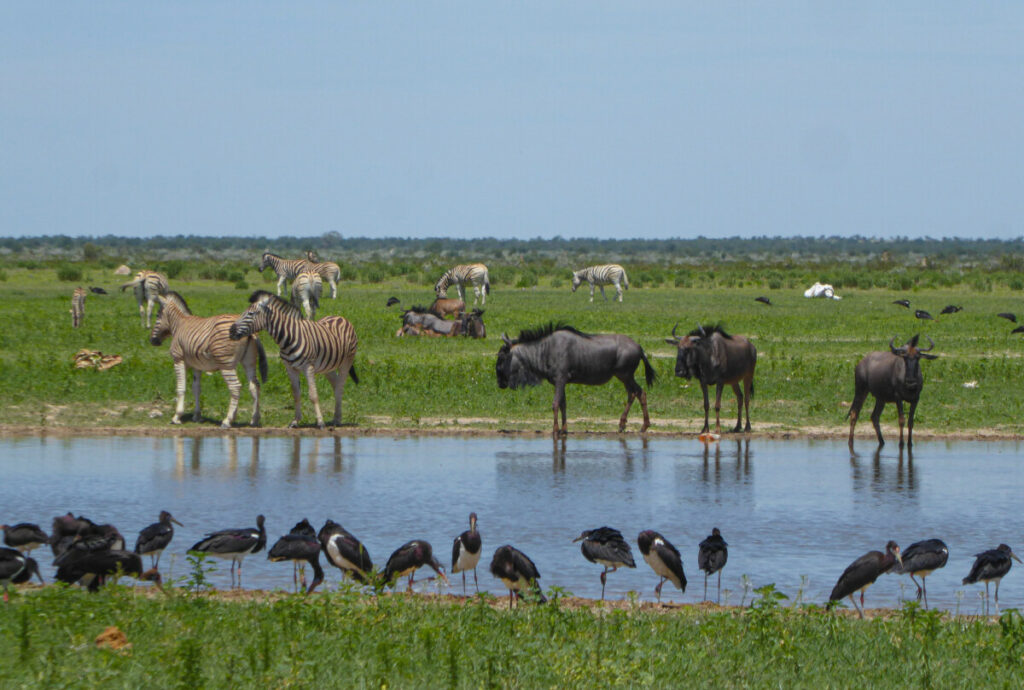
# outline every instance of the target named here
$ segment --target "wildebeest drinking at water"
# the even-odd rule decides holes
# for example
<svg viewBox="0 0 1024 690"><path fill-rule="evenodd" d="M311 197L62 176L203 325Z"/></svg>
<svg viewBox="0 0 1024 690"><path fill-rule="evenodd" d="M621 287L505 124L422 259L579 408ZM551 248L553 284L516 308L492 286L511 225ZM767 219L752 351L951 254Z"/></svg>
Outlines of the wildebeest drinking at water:
<svg viewBox="0 0 1024 690"><path fill-rule="evenodd" d="M619 422L619 432L624 431L629 411L634 400L639 399L643 412L644 420L641 431L646 431L650 425L646 394L636 381L634 374L640 362L644 362L646 385L651 386L655 379L655 373L641 347L629 337L617 334L584 334L569 326L549 324L542 327L521 331L518 339L512 340L502 333L503 344L497 356L496 371L499 388L517 388L539 384L543 379L551 382L555 388L553 404L553 434L559 434L558 417L560 409L562 422L561 434L567 433L565 388L568 383L599 385L606 383L613 376L623 382L628 394L627 403Z"/></svg>

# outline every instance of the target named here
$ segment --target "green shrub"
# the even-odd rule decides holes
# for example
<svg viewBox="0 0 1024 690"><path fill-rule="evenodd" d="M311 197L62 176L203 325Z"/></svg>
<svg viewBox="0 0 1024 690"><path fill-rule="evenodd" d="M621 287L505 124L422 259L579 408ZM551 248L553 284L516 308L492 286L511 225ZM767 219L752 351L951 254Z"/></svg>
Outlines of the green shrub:
<svg viewBox="0 0 1024 690"><path fill-rule="evenodd" d="M8 280L8 275L6 271L1 269L0 270L0 282L4 282Z"/></svg>
<svg viewBox="0 0 1024 690"><path fill-rule="evenodd" d="M248 290L249 286L244 278L240 278L234 282L235 289L240 290Z"/></svg>
<svg viewBox="0 0 1024 690"><path fill-rule="evenodd" d="M556 275L552 276L549 281L550 287L555 288L559 288L563 286L565 282L560 275L556 274Z"/></svg>
<svg viewBox="0 0 1024 690"><path fill-rule="evenodd" d="M350 264L340 266L340 280L345 281L354 281L358 279L358 273L355 267Z"/></svg>
<svg viewBox="0 0 1024 690"><path fill-rule="evenodd" d="M372 267L365 270L363 277L364 282L372 284L377 284L383 282L385 278L385 273L377 267Z"/></svg>
<svg viewBox="0 0 1024 690"><path fill-rule="evenodd" d="M524 288L533 287L538 285L538 278L536 273L532 270L528 269L519 275L518 279L514 286L517 288Z"/></svg>
<svg viewBox="0 0 1024 690"><path fill-rule="evenodd" d="M158 265L158 269L166 275L171 280L178 278L186 267L186 262L179 260L169 260Z"/></svg>
<svg viewBox="0 0 1024 690"><path fill-rule="evenodd" d="M65 265L57 268L57 278L62 281L69 282L73 282L82 280L83 273L81 267L70 265Z"/></svg>
<svg viewBox="0 0 1024 690"><path fill-rule="evenodd" d="M101 257L101 251L99 247L91 242L86 242L82 247L82 251L83 259L87 261L95 261Z"/></svg>

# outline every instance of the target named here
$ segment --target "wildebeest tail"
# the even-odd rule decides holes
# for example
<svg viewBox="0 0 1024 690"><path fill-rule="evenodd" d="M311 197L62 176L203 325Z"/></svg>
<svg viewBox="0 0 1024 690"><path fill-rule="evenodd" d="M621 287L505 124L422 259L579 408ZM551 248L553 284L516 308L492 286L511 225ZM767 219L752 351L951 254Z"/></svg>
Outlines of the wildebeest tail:
<svg viewBox="0 0 1024 690"><path fill-rule="evenodd" d="M258 365L261 382L264 383L267 381L268 373L268 362L262 342L257 337L256 341L258 360Z"/></svg>
<svg viewBox="0 0 1024 690"><path fill-rule="evenodd" d="M645 379L648 389L652 386L656 379L656 373L648 359L642 348L641 347L640 355L644 365L645 371Z"/></svg>
<svg viewBox="0 0 1024 690"><path fill-rule="evenodd" d="M359 384L359 379L356 372L354 365L352 365L349 370L349 375L354 383Z"/></svg>

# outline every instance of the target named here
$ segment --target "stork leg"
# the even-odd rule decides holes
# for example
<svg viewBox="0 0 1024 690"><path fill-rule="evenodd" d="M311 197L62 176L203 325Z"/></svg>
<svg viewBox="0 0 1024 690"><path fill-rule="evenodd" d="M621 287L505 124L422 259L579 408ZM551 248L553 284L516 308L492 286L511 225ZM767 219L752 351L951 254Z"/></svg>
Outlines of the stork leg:
<svg viewBox="0 0 1024 690"><path fill-rule="evenodd" d="M860 618L863 619L864 617L862 609L857 605L856 599L852 593L849 598L857 611Z"/></svg>
<svg viewBox="0 0 1024 690"><path fill-rule="evenodd" d="M926 586L926 576L922 576L921 580L922 582L922 591L926 610L929 608L928 604Z"/></svg>
<svg viewBox="0 0 1024 690"><path fill-rule="evenodd" d="M408 583L408 587L407 591L411 593L413 590L413 585L415 573L415 571L409 576Z"/></svg>
<svg viewBox="0 0 1024 690"><path fill-rule="evenodd" d="M860 600L861 606L863 609L864 605L864 599L865 589L861 589L860 594Z"/></svg>
<svg viewBox="0 0 1024 690"><path fill-rule="evenodd" d="M703 601L707 601L707 586L708 574L705 570L704 583L704 592Z"/></svg>
<svg viewBox="0 0 1024 690"><path fill-rule="evenodd" d="M466 575L464 570L462 573L462 578L463 590L465 596L466 594Z"/></svg>
<svg viewBox="0 0 1024 690"><path fill-rule="evenodd" d="M606 574L608 570L607 565L604 570L601 574L600 578L602 585L602 591L601 600L603 601L605 597Z"/></svg>
<svg viewBox="0 0 1024 690"><path fill-rule="evenodd" d="M923 589L921 584L917 582L915 578L913 573L910 573L910 578L917 588L917 592L916 597L919 602L922 599ZM925 580L922 576L922 582ZM927 603L926 606L927 609Z"/></svg>
<svg viewBox="0 0 1024 690"><path fill-rule="evenodd" d="M658 584L655 588L658 603L660 604L661 600L661 594L662 586L665 580L662 576Z"/></svg>
<svg viewBox="0 0 1024 690"><path fill-rule="evenodd" d="M995 596L996 614L998 617L999 613L998 594L999 586L1002 578L996 580Z"/></svg>
<svg viewBox="0 0 1024 690"><path fill-rule="evenodd" d="M476 588L476 592L479 593L479 588L476 568L474 568L474 583Z"/></svg>
<svg viewBox="0 0 1024 690"><path fill-rule="evenodd" d="M510 589L509 592L509 610L511 610L513 606L514 592L514 590Z"/></svg>
<svg viewBox="0 0 1024 690"><path fill-rule="evenodd" d="M718 571L717 590L717 603L721 604L721 570Z"/></svg>
<svg viewBox="0 0 1024 690"><path fill-rule="evenodd" d="M989 610L989 581L985 581L986 586L985 605L984 610L987 617Z"/></svg>

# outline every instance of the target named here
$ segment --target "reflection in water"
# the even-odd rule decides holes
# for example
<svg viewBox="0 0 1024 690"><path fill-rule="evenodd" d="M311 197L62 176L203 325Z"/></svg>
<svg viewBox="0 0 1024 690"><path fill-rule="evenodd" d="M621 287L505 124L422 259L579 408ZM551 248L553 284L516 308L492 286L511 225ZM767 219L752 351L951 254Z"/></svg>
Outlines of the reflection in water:
<svg viewBox="0 0 1024 690"><path fill-rule="evenodd" d="M566 453L566 447L567 439L564 437L553 437L552 464L552 469L554 474L565 473Z"/></svg>
<svg viewBox="0 0 1024 690"><path fill-rule="evenodd" d="M913 451L899 448L895 463L882 456L883 447L879 446L872 454L870 472L862 467L861 456L856 453L850 453L851 478L855 494L865 494L874 499L889 494L895 494L911 500L917 500L918 496L913 459Z"/></svg>
<svg viewBox="0 0 1024 690"><path fill-rule="evenodd" d="M726 458L736 457L731 473L723 475L723 447L728 444L724 441L703 444L703 464L701 478L703 482L719 487L724 483L740 485L750 484L752 479L752 471L750 447L750 438L736 438L735 443L735 454L727 453Z"/></svg>

